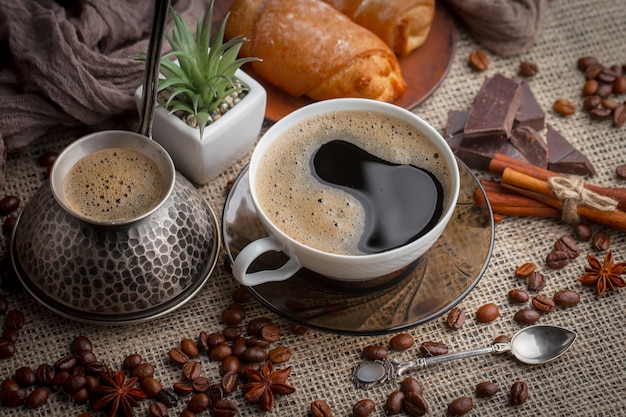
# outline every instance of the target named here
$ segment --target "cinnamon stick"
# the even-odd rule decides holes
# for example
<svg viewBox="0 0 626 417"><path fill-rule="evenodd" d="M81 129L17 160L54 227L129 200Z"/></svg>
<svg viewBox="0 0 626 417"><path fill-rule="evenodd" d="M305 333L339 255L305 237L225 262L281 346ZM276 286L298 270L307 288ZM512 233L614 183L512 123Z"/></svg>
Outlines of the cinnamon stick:
<svg viewBox="0 0 626 417"><path fill-rule="evenodd" d="M505 168L502 173L501 182L504 186L526 196L558 209L562 210L562 204L558 199L554 197L550 186L547 182L510 168ZM577 211L580 217L584 218L590 221L623 231L626 231L626 213L618 209L608 212L584 206L577 206Z"/></svg>
<svg viewBox="0 0 626 417"><path fill-rule="evenodd" d="M475 203L481 207L487 207L486 198L489 202L493 213L496 213L509 216L524 217L557 218L561 218L561 212L557 209L540 202L534 199L517 194L505 189L505 192L497 191L494 187L490 190L486 190L484 195L479 189L475 189L474 197ZM499 183L497 188L503 188Z"/></svg>
<svg viewBox="0 0 626 417"><path fill-rule="evenodd" d="M490 162L489 167L490 172L501 176L506 168L510 168L527 175L545 181L554 176L565 176L561 174L551 171L511 157L503 154L496 153ZM626 210L626 188L618 188L604 187L591 184L585 183L585 188L602 195L610 197L618 202L618 208L622 210Z"/></svg>

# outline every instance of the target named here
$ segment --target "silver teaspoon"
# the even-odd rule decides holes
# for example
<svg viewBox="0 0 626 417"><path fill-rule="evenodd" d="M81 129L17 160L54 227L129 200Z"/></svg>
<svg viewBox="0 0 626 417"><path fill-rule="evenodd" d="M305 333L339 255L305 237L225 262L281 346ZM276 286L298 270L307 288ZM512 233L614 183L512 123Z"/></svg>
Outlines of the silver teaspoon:
<svg viewBox="0 0 626 417"><path fill-rule="evenodd" d="M367 389L373 386L399 377L409 370L426 367L428 365L485 354L500 353L511 351L516 358L523 363L536 365L549 362L557 358L566 352L577 337L576 333L568 329L556 326L546 325L534 325L522 329L515 333L509 343L498 343L480 348L448 354L429 357L421 357L411 361L401 362L394 359L388 359L362 362L354 368L352 379L357 387Z"/></svg>

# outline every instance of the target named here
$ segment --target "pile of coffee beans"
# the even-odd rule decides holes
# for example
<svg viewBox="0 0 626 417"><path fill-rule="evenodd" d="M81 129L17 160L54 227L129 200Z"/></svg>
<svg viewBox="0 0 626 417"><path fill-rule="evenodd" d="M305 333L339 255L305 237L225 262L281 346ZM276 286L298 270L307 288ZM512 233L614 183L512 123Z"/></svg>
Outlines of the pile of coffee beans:
<svg viewBox="0 0 626 417"><path fill-rule="evenodd" d="M626 100L620 103L619 96L626 94L626 64L606 66L600 63L596 57L592 56L586 56L578 59L577 64L577 68L585 75L585 81L581 92L583 99L583 109L588 112L591 118L595 120L611 120L614 127L622 127L626 121Z"/></svg>

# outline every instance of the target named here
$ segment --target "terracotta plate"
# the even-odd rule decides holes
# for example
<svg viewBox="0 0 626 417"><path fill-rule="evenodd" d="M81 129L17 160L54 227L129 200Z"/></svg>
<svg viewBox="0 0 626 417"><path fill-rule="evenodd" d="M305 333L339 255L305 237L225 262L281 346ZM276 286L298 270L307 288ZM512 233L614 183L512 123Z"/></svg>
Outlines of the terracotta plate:
<svg viewBox="0 0 626 417"><path fill-rule="evenodd" d="M436 11L434 21L429 36L424 44L411 54L400 59L400 63L407 85L407 91L393 102L404 108L411 110L432 94L447 74L451 65L456 47L457 37L452 16L442 2L436 2ZM243 69L256 79L266 88L268 99L266 113L266 118L274 122L280 119L289 113L312 102L312 100L305 97L294 97L266 82L247 67ZM220 22L231 7L233 0L217 0L214 7L214 21Z"/></svg>

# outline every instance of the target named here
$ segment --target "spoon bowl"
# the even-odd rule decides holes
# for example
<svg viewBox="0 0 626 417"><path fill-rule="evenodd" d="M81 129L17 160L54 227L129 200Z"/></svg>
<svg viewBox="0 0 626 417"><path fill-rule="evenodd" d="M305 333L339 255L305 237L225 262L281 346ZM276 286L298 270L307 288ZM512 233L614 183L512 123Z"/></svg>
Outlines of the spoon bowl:
<svg viewBox="0 0 626 417"><path fill-rule="evenodd" d="M516 359L526 364L537 365L547 363L556 359L565 353L575 341L577 334L570 330L562 327L549 325L534 325L522 329L513 335L510 342L493 344L485 347L442 355L427 357L421 357L411 361L403 362L388 359L362 362L354 368L352 378L357 387L365 389L398 378L408 371L417 368L422 368L433 364L480 355L511 351Z"/></svg>

